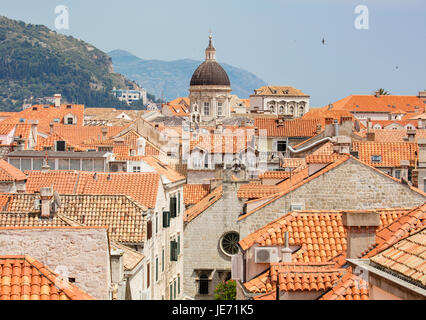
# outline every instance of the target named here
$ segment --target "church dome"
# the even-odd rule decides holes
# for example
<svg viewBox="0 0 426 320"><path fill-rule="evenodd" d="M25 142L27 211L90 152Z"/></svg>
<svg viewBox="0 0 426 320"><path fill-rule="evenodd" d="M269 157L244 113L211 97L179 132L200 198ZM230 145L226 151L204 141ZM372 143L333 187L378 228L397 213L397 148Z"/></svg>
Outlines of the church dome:
<svg viewBox="0 0 426 320"><path fill-rule="evenodd" d="M220 64L216 62L215 55L216 51L212 43L212 36L210 36L209 46L206 50L206 60L197 68L192 77L190 84L192 86L214 85L219 86L230 86L230 81L228 76L226 72Z"/></svg>

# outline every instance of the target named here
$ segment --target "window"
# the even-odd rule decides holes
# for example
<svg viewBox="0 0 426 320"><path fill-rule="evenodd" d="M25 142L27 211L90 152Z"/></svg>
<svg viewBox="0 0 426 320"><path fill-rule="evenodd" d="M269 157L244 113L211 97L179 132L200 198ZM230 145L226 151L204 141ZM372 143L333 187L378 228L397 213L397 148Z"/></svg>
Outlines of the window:
<svg viewBox="0 0 426 320"><path fill-rule="evenodd" d="M70 162L70 169L73 170L80 170L80 159L71 159Z"/></svg>
<svg viewBox="0 0 426 320"><path fill-rule="evenodd" d="M142 172L141 171L141 167L139 166L133 166L133 172L138 173Z"/></svg>
<svg viewBox="0 0 426 320"><path fill-rule="evenodd" d="M147 238L148 240L152 238L152 222L150 219L147 223Z"/></svg>
<svg viewBox="0 0 426 320"><path fill-rule="evenodd" d="M220 247L223 252L224 253L229 256L231 256L237 254L239 250L238 244L239 240L239 234L236 232L228 232L221 238L220 243Z"/></svg>
<svg viewBox="0 0 426 320"><path fill-rule="evenodd" d="M163 228L167 228L170 227L170 220L171 214L170 216L170 211L164 211L163 214Z"/></svg>
<svg viewBox="0 0 426 320"><path fill-rule="evenodd" d="M158 257L156 257L155 264L156 262L155 271L155 281L158 281L159 277L158 278L159 264Z"/></svg>
<svg viewBox="0 0 426 320"><path fill-rule="evenodd" d="M70 163L69 165L69 159L58 159L58 169L61 170L69 170Z"/></svg>
<svg viewBox="0 0 426 320"><path fill-rule="evenodd" d="M170 210L171 218L175 218L177 215L177 201L176 197L171 197L170 200Z"/></svg>
<svg viewBox="0 0 426 320"><path fill-rule="evenodd" d="M401 170L395 170L395 178L397 179L401 179Z"/></svg>
<svg viewBox="0 0 426 320"><path fill-rule="evenodd" d="M72 125L74 122L73 123L73 118L69 117L68 119L67 117L67 123L68 125Z"/></svg>
<svg viewBox="0 0 426 320"><path fill-rule="evenodd" d="M11 158L10 160L9 158L9 163L15 167L19 169L21 168L20 163L20 159L15 159Z"/></svg>
<svg viewBox="0 0 426 320"><path fill-rule="evenodd" d="M284 113L284 107L282 106L279 107L279 112L280 114Z"/></svg>
<svg viewBox="0 0 426 320"><path fill-rule="evenodd" d="M155 232L157 235L158 231L158 213L156 213L155 216Z"/></svg>
<svg viewBox="0 0 426 320"><path fill-rule="evenodd" d="M218 103L218 107L217 112L219 116L221 116L223 111L223 105L222 103Z"/></svg>
<svg viewBox="0 0 426 320"><path fill-rule="evenodd" d="M32 170L32 163L31 159L21 159L21 171Z"/></svg>
<svg viewBox="0 0 426 320"><path fill-rule="evenodd" d="M82 170L85 171L93 171L93 160L91 159L83 159L82 162Z"/></svg>
<svg viewBox="0 0 426 320"><path fill-rule="evenodd" d="M148 263L147 266L147 288L151 287L150 286L150 263Z"/></svg>
<svg viewBox="0 0 426 320"><path fill-rule="evenodd" d="M162 272L164 272L165 268L165 250L163 247L162 252L162 263L161 261L162 267Z"/></svg>
<svg viewBox="0 0 426 320"><path fill-rule="evenodd" d="M170 242L170 261L178 261L178 257L177 250L178 245L176 241L174 241L174 240Z"/></svg>
<svg viewBox="0 0 426 320"><path fill-rule="evenodd" d="M104 170L104 160L102 159L94 159L94 171L99 172L103 172Z"/></svg>
<svg viewBox="0 0 426 320"><path fill-rule="evenodd" d="M180 275L178 275L178 290L177 291L179 296L180 292Z"/></svg>
<svg viewBox="0 0 426 320"><path fill-rule="evenodd" d="M67 151L66 150L66 142L64 141L55 141L55 147L56 151L61 152Z"/></svg>
<svg viewBox="0 0 426 320"><path fill-rule="evenodd" d="M201 295L205 295L209 294L209 279L207 274L203 273L204 274L201 274L199 282L199 294Z"/></svg>
<svg viewBox="0 0 426 320"><path fill-rule="evenodd" d="M286 152L287 146L287 142L285 141L278 141L277 144L277 151L280 152Z"/></svg>
<svg viewBox="0 0 426 320"><path fill-rule="evenodd" d="M43 165L43 159L33 159L33 170L41 170Z"/></svg>
<svg viewBox="0 0 426 320"><path fill-rule="evenodd" d="M381 155L372 155L371 158L371 162L375 163L379 163L383 160L382 159Z"/></svg>
<svg viewBox="0 0 426 320"><path fill-rule="evenodd" d="M175 300L177 296L177 293L176 295L177 291L176 280L174 280L173 285L173 295Z"/></svg>
<svg viewBox="0 0 426 320"><path fill-rule="evenodd" d="M210 115L210 104L207 102L205 102L204 105L204 115Z"/></svg>
<svg viewBox="0 0 426 320"><path fill-rule="evenodd" d="M173 300L173 287L171 282L170 285L170 300Z"/></svg>

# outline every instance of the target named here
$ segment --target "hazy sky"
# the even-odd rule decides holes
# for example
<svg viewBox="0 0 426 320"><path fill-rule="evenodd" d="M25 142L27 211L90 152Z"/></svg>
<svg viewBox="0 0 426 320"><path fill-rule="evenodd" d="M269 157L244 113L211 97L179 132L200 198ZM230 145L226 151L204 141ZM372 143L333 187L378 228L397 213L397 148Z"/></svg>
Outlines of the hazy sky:
<svg viewBox="0 0 426 320"><path fill-rule="evenodd" d="M202 60L208 39L209 28L213 31L218 60L251 71L271 85L291 85L311 95L311 105L317 107L322 106L351 94L369 94L380 86L396 94L414 95L426 87L426 0L420 0L258 0L117 0L0 0L0 14L29 23L43 24L54 30L56 17L53 9L58 5L67 5L70 13L70 29L58 31L84 40L107 52L114 49L126 50L144 59L176 60L186 58ZM366 5L369 10L369 29L358 30L353 23L358 16L354 9L359 5ZM324 37L327 44L321 45Z"/></svg>

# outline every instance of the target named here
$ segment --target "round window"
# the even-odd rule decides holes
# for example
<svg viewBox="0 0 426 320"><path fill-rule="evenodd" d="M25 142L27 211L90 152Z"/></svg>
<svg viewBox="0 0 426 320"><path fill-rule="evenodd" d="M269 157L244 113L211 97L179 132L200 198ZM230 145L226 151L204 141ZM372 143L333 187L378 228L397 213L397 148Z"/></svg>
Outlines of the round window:
<svg viewBox="0 0 426 320"><path fill-rule="evenodd" d="M239 238L239 234L236 232L229 232L224 235L221 239L220 244L221 249L226 255L231 256L237 254L239 250L238 246Z"/></svg>

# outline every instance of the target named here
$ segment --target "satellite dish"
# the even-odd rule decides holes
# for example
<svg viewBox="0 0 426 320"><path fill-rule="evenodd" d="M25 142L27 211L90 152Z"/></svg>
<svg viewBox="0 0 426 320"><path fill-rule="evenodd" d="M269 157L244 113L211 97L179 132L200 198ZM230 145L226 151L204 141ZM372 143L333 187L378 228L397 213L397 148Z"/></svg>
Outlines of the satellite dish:
<svg viewBox="0 0 426 320"><path fill-rule="evenodd" d="M58 192L56 191L55 190L53 195L54 197L54 202L58 205L56 206L61 207L61 200Z"/></svg>

